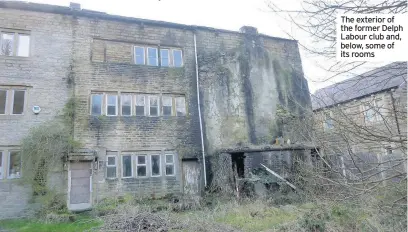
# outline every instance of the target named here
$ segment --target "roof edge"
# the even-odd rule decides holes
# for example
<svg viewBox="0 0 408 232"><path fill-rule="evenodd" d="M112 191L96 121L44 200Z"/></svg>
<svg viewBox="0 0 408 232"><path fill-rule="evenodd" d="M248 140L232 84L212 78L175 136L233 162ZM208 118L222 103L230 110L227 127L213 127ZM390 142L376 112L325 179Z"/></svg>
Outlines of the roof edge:
<svg viewBox="0 0 408 232"><path fill-rule="evenodd" d="M17 1L0 1L0 8L21 10L28 11L40 12L57 14L70 15L79 17L96 18L107 20L126 22L138 24L147 24L155 26L169 27L187 30L202 30L218 32L236 34L243 35L239 31L235 31L204 26L182 24L170 22L138 18L116 15L108 14L108 13L84 9L79 10L71 9L70 7L47 4ZM271 36L259 33L258 36L270 39L287 41L290 42L299 42L296 40Z"/></svg>

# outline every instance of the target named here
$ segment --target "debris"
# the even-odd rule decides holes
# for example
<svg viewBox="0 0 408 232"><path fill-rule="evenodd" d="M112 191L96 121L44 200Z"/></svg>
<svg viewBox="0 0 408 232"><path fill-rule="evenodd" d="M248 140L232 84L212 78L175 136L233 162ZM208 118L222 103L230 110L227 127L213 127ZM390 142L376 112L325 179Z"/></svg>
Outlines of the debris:
<svg viewBox="0 0 408 232"><path fill-rule="evenodd" d="M283 181L295 190L297 189L294 185L289 182L279 175L264 165L262 163L261 166L263 166L268 172L272 174L278 178Z"/></svg>

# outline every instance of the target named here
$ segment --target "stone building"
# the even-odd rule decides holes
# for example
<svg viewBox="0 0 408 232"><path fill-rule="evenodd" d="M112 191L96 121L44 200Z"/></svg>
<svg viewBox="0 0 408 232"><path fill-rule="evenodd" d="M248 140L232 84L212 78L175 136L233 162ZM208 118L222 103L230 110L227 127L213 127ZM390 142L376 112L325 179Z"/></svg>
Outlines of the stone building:
<svg viewBox="0 0 408 232"><path fill-rule="evenodd" d="M323 154L337 164L336 166L341 167L340 172L350 180L368 177L376 179L381 178L385 179L397 176L401 173L405 176L406 170L407 113L407 62L396 62L378 68L319 90L312 97L312 103L315 119L315 125L316 143L320 148Z"/></svg>
<svg viewBox="0 0 408 232"><path fill-rule="evenodd" d="M303 76L297 41L273 37L261 34L254 27L242 27L240 32L119 16L82 9L77 3L67 7L30 3L1 1L0 9L0 135L0 218L25 215L32 194L29 186L19 184L18 177L25 174L20 165L24 160L19 151L21 140L30 129L51 121L62 112L66 103L73 99L76 103L73 125L73 136L83 147L69 154L59 167L54 167L49 181L55 189L66 194L68 208L72 210L88 209L103 198L127 193L152 197L181 193L198 194L211 182L213 156L226 151L243 152L250 158L252 151L265 152L289 152L294 149L288 144L271 147L270 142L285 135L276 116L277 107L284 107L293 113L300 114L310 105L307 83ZM298 144L296 150L303 150Z"/></svg>

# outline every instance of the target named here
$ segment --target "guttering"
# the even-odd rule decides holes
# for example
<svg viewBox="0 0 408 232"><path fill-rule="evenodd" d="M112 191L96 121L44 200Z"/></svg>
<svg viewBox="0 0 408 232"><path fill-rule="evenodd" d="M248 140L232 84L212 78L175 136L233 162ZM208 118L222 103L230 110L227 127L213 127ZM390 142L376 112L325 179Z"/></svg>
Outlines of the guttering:
<svg viewBox="0 0 408 232"><path fill-rule="evenodd" d="M207 185L206 166L205 151L204 144L203 131L202 120L200 103L200 99L199 82L198 64L197 51L196 34L197 33L193 32L194 44L195 64L196 77L197 91L197 102L199 118L200 132L201 140L202 156L203 164L204 184L205 188Z"/></svg>

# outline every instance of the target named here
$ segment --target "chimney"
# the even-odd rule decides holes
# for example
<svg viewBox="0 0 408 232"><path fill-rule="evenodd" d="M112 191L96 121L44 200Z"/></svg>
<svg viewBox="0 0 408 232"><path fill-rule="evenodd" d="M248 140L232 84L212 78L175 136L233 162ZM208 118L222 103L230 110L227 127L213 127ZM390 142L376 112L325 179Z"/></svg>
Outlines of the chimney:
<svg viewBox="0 0 408 232"><path fill-rule="evenodd" d="M240 33L246 34L249 35L257 35L258 33L258 32L256 27L248 26L242 26L240 29Z"/></svg>
<svg viewBox="0 0 408 232"><path fill-rule="evenodd" d="M80 11L81 9L81 5L78 3L70 2L70 6L69 6L71 9L72 10Z"/></svg>

